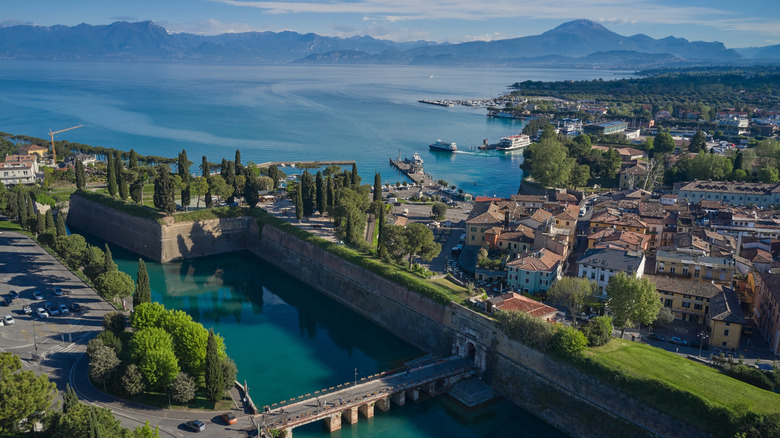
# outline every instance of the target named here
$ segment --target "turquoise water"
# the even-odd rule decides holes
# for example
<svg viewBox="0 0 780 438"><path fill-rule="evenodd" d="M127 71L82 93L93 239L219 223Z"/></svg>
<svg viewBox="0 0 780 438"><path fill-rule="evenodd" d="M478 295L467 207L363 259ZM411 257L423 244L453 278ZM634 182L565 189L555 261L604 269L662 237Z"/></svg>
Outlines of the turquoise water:
<svg viewBox="0 0 780 438"><path fill-rule="evenodd" d="M225 338L228 352L239 366L239 380L248 382L253 399L259 405L269 404L353 380L355 367L359 377L394 368L406 361L421 356L422 352L362 317L314 291L250 254L242 252L162 265L146 260L154 299L169 308L183 309L207 327L212 327ZM356 425L345 425L341 432L324 433L322 424L314 423L294 430L294 437L329 437L414 438L461 437L565 437L561 433L537 418L504 399L497 399L476 408L468 409L446 395L418 403L410 402L403 407L393 406L389 412L377 412L373 419L361 418ZM138 256L119 247L111 246L114 259L120 269L136 278ZM88 235L89 243L102 246L104 242Z"/></svg>
<svg viewBox="0 0 780 438"><path fill-rule="evenodd" d="M0 60L0 131L48 138L48 132L80 124L85 126L59 135L59 139L126 150L133 148L141 154L174 156L185 147L191 160L198 163L204 153L213 162L233 157L236 147L241 149L243 161L306 160L357 160L361 176L368 182L378 170L389 183L404 179L388 166L388 158L420 152L428 172L475 195L508 195L516 193L522 176L520 154L475 151L485 138L495 143L500 137L518 133L523 125L518 121L486 118L486 110L463 107L446 108L417 103L418 99L495 97L506 92L508 84L524 80L573 80L627 76L623 73L587 70L495 69L401 66L322 66L300 65L236 66L168 63L52 62ZM429 152L427 145L438 138L457 142L462 152L455 154Z"/></svg>

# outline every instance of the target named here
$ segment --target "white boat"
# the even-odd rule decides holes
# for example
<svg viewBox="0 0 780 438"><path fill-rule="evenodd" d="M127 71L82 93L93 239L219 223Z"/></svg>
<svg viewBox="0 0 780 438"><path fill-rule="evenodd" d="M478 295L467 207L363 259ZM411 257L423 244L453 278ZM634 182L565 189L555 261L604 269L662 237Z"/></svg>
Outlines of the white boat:
<svg viewBox="0 0 780 438"><path fill-rule="evenodd" d="M448 152L453 152L457 151L457 146L455 142L448 142L438 139L437 141L429 145L430 150Z"/></svg>
<svg viewBox="0 0 780 438"><path fill-rule="evenodd" d="M530 145L531 141L529 136L521 134L515 135L501 138L496 148L498 150L505 151L509 151L521 149L526 147Z"/></svg>

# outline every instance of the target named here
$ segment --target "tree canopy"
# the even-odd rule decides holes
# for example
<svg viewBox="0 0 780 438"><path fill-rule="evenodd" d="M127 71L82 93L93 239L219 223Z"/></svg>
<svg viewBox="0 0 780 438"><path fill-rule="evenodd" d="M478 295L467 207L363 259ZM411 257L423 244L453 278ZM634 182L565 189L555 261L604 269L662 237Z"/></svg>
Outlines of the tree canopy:
<svg viewBox="0 0 780 438"><path fill-rule="evenodd" d="M637 324L651 324L657 317L661 304L660 297L654 285L646 278L637 279L622 272L619 272L610 279L606 289L608 300L607 305L612 312L614 325L621 329L621 337L627 327L632 327Z"/></svg>
<svg viewBox="0 0 780 438"><path fill-rule="evenodd" d="M26 418L31 418L35 413L45 411L50 408L57 392L55 384L49 381L47 375L37 375L32 371L22 369L22 363L19 357L9 352L1 352L0 357L0 435L12 435L20 421Z"/></svg>

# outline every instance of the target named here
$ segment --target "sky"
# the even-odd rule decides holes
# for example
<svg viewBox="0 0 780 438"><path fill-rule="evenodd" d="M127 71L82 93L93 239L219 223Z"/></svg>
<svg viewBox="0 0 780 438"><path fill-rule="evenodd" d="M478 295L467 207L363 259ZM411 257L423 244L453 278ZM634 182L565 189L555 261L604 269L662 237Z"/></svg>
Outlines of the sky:
<svg viewBox="0 0 780 438"><path fill-rule="evenodd" d="M89 24L94 25L109 24L115 21L153 21L173 33L184 32L205 35L233 32L290 30L298 32L341 37L364 35L396 41L424 40L453 43L480 40L493 40L540 34L570 20L584 18L599 22L609 29L623 35L645 34L655 38L673 36L695 41L719 41L732 48L780 44L780 0L531 0L287 0L0 0L0 25L33 24L43 26Z"/></svg>

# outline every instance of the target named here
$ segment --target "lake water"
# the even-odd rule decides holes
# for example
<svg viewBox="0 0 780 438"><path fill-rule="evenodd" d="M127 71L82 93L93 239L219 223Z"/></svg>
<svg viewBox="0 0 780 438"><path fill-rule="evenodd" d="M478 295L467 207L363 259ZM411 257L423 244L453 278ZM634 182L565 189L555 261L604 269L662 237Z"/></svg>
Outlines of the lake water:
<svg viewBox="0 0 780 438"><path fill-rule="evenodd" d="M522 176L520 153L478 152L475 148L485 139L495 143L500 137L521 132L521 121L486 118L486 110L463 107L446 108L417 103L421 99L493 98L506 92L508 85L521 80L578 80L627 76L627 73L586 70L494 69L402 66L322 66L300 65L242 66L142 63L5 61L0 61L0 131L48 139L48 132L83 124L81 128L57 135L58 139L125 150L132 148L142 154L174 157L184 147L190 159L198 164L203 154L212 162L233 158L236 147L242 151L242 161L309 160L356 160L363 180L372 181L375 170L381 173L385 182L404 181L388 164L389 158L420 153L429 173L474 194L507 196L516 193ZM457 142L462 152L451 154L429 151L427 145L439 138Z"/></svg>

